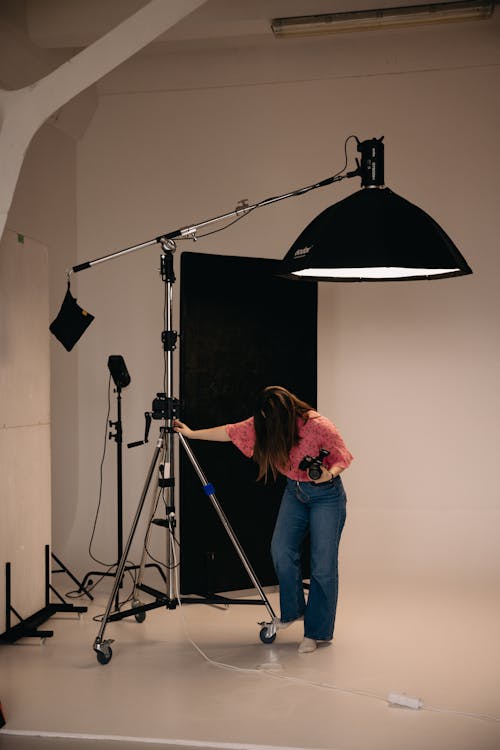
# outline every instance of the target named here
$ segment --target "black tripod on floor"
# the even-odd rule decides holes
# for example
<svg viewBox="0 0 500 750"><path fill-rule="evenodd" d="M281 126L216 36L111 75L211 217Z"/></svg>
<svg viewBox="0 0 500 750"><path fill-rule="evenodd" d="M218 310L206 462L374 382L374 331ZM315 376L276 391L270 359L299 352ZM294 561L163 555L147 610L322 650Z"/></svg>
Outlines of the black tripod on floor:
<svg viewBox="0 0 500 750"><path fill-rule="evenodd" d="M123 450L122 397L122 389L127 387L132 382L122 355L109 355L108 360L108 369L115 385L116 401L116 421L109 420L108 425L111 429L108 433L108 439L116 441L116 480L117 484L116 499L117 524L116 528L117 536L117 561L105 571L90 571L86 573L79 588L79 592L86 593L88 588L92 588L94 584L93 580L96 576L100 580L106 577L118 577L118 586L116 590L115 601L115 609L119 609L119 589L123 587L123 577L129 571L137 570L139 566L126 563L123 572L118 576L118 566L123 554ZM164 574L159 565L150 563L147 567L156 567L162 576ZM114 432L110 431L114 428Z"/></svg>
<svg viewBox="0 0 500 750"><path fill-rule="evenodd" d="M207 479L190 446L184 436L174 431L174 419L178 416L179 402L173 396L173 355L177 341L177 334L172 328L172 296L175 279L173 264L174 242L170 239L162 238L161 276L165 286L165 317L166 329L161 333L165 357L164 392L158 393L152 404L152 410L146 413L146 430L144 442L148 442L149 430L153 420L161 421L158 438L128 538L123 549L115 576L114 586L109 598L93 648L100 663L107 664L112 657L111 639L104 639L104 633L108 622L132 616L139 622L143 622L147 611L160 607L175 609L179 603L229 603L265 605L272 621L261 623L260 638L265 643L272 643L276 636L276 616L264 591L216 496L214 487ZM204 492L212 503L237 553L261 599L257 600L230 600L219 596L199 598L180 598L175 574L178 563L176 552L175 473L174 440L177 436L200 481ZM152 502L139 572L132 596L132 607L126 610L111 612L126 568L127 559L154 475L158 469L158 486L160 491ZM167 530L165 594L142 583L142 578L151 523L163 527ZM154 601L144 605L138 598L138 591L143 591L154 597ZM160 496L164 502L164 517L155 518Z"/></svg>

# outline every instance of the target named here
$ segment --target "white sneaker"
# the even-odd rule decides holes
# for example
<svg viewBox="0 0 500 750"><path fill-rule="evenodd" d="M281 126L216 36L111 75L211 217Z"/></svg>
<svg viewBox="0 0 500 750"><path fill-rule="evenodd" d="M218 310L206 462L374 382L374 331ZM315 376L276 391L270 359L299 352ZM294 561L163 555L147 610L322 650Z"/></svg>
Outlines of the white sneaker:
<svg viewBox="0 0 500 750"><path fill-rule="evenodd" d="M274 623L276 630L283 630L287 628L294 623L300 621L304 619L302 615L294 620L283 622L278 618L275 618Z"/></svg>
<svg viewBox="0 0 500 750"><path fill-rule="evenodd" d="M298 653L309 653L315 651L317 648L317 641L306 637L304 638L298 647Z"/></svg>

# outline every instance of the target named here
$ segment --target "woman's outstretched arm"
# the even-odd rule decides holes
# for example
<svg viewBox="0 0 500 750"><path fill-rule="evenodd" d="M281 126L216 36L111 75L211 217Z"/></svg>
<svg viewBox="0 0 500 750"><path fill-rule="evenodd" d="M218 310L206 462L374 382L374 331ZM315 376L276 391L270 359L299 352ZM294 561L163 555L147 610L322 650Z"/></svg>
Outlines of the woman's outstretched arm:
<svg viewBox="0 0 500 750"><path fill-rule="evenodd" d="M210 441L225 442L229 442L230 440L226 430L225 425L209 428L197 430L193 430L179 420L174 420L174 430L189 439L196 439Z"/></svg>

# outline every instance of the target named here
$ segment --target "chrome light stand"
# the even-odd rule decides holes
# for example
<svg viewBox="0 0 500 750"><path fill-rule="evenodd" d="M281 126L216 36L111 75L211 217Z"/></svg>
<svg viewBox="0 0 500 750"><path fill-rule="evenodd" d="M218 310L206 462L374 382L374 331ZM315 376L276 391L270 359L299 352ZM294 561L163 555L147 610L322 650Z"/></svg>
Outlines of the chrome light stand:
<svg viewBox="0 0 500 750"><path fill-rule="evenodd" d="M161 275L166 287L166 302L165 319L167 328L162 335L166 361L165 382L166 393L158 393L153 402L152 411L146 414L146 432L144 440L130 446L147 442L151 420L159 419L163 421L134 518L117 570L113 587L93 647L99 663L106 664L112 659L111 639L103 639L108 622L133 615L138 622L143 622L148 610L160 607L175 609L179 603L214 603L265 604L271 621L261 623L260 639L267 644L273 642L276 636L276 615L259 581L216 496L214 487L207 479L188 442L183 435L174 431L173 422L178 415L179 403L173 396L173 355L177 341L177 332L172 329L172 307L174 276L173 255L176 249L174 240L162 238ZM229 600L223 597L205 598L180 598L177 590L175 570L176 566L175 539L176 520L174 492L175 488L175 470L174 439L176 434L200 481L204 492L212 503L250 579L260 596L260 600ZM132 596L132 609L111 612L125 568L126 563L156 468L159 470L159 486L165 498L165 518L154 518L159 498L153 499L146 534L146 541L152 523L167 528L165 594L141 583L147 551L147 540L144 545L139 573ZM155 601L143 605L136 594L138 589L152 595Z"/></svg>

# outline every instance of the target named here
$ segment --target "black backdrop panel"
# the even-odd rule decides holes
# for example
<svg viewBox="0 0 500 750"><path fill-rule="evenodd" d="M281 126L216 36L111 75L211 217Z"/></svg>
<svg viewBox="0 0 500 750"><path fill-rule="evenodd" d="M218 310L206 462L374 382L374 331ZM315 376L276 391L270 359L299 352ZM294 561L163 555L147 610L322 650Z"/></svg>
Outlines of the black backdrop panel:
<svg viewBox="0 0 500 750"><path fill-rule="evenodd" d="M294 283L274 275L276 261L183 252L181 259L181 375L180 379L181 419L194 429L240 421L251 416L255 394L266 385L282 385L315 406L317 393L317 285L313 283ZM284 482L256 482L256 464L242 455L232 443L191 441L191 446L251 563L262 585L276 584L269 548ZM181 449L180 466L180 493L181 593L210 593L250 588L252 584L190 462Z"/></svg>

